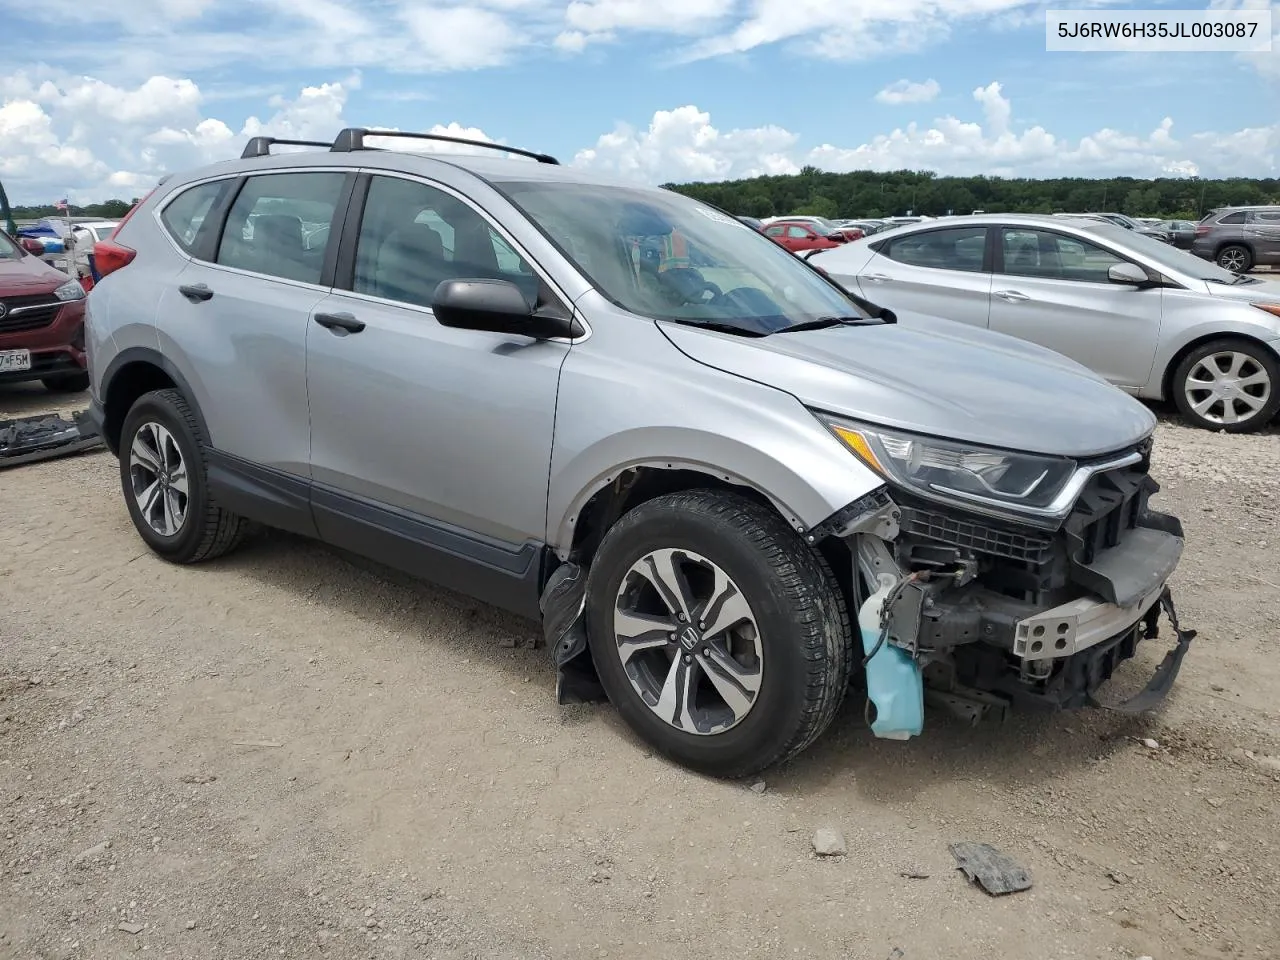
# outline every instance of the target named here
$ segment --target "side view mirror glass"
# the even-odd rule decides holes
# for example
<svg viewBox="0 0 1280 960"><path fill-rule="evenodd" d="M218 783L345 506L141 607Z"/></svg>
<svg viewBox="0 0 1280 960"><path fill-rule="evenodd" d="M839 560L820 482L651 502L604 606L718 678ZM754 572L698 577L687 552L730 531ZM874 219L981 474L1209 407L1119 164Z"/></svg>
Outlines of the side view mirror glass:
<svg viewBox="0 0 1280 960"><path fill-rule="evenodd" d="M1120 263L1110 267L1108 271L1108 279L1113 283L1127 285L1144 285L1149 282L1149 278L1145 270L1134 264L1128 263Z"/></svg>

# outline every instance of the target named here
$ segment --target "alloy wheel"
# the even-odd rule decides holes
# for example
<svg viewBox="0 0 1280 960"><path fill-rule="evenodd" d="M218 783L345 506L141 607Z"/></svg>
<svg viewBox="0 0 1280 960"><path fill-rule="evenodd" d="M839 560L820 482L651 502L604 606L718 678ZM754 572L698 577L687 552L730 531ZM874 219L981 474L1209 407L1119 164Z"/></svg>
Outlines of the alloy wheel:
<svg viewBox="0 0 1280 960"><path fill-rule="evenodd" d="M149 421L142 424L135 433L129 452L129 470L133 496L143 519L152 530L164 537L173 537L183 528L189 501L189 491L187 467L178 444L172 433L159 422Z"/></svg>
<svg viewBox="0 0 1280 960"><path fill-rule="evenodd" d="M619 586L613 618L617 655L634 690L661 720L688 734L707 735L720 733L742 722L758 700L763 676L762 645L757 621L742 591L718 565L697 554L677 548L651 551L632 565Z"/></svg>
<svg viewBox="0 0 1280 960"><path fill-rule="evenodd" d="M1258 415L1268 403L1273 387L1268 371L1252 357L1245 353L1234 351L1221 351L1202 357L1189 371L1184 386L1185 396L1192 410L1209 422L1226 425L1242 423Z"/></svg>
<svg viewBox="0 0 1280 960"><path fill-rule="evenodd" d="M1239 273L1244 271L1247 261L1247 256L1244 250L1234 246L1224 251L1219 255L1218 262L1219 266L1234 273Z"/></svg>

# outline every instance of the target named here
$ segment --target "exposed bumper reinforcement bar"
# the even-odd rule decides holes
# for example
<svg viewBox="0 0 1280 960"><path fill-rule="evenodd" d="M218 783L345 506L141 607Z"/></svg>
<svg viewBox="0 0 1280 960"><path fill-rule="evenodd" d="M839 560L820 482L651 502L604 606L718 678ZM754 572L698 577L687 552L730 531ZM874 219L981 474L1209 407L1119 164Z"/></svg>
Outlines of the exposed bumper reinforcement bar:
<svg viewBox="0 0 1280 960"><path fill-rule="evenodd" d="M1157 638L1159 631L1158 621L1160 612L1165 613L1177 639L1175 646L1167 653L1144 689L1126 701L1115 705L1103 704L1095 698L1093 690L1089 691L1087 698L1088 705L1126 714L1136 714L1145 712L1155 706L1167 696L1180 670L1183 660L1192 640L1196 637L1197 631L1180 626L1170 591L1166 585L1160 596L1159 603L1147 612L1143 639Z"/></svg>
<svg viewBox="0 0 1280 960"><path fill-rule="evenodd" d="M1013 652L1021 659L1031 661L1068 657L1101 643L1136 623L1154 608L1167 588L1163 582L1145 593L1138 601L1126 608L1086 597L1075 600L1019 621L1015 624Z"/></svg>

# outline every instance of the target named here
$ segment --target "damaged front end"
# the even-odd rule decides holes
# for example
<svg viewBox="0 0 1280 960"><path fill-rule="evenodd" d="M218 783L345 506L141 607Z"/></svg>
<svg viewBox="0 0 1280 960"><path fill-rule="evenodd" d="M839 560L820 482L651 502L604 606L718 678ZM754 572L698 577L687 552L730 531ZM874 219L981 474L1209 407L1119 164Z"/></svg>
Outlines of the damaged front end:
<svg viewBox="0 0 1280 960"><path fill-rule="evenodd" d="M919 733L919 724L900 705L921 696L972 721L1015 707L1055 710L1102 705L1096 695L1120 663L1133 657L1141 640L1157 637L1160 613L1166 614L1178 641L1141 694L1110 709L1134 712L1150 709L1168 693L1195 632L1180 627L1167 583L1181 556L1184 534L1177 518L1150 510L1148 500L1160 487L1149 475L1150 439L1132 449L1077 468L1073 498L1059 519L1039 515L1028 521L923 496L898 486L882 487L856 502L808 535L812 543L833 536L845 540L855 559L853 593L858 600L864 649L877 648L864 659L869 700L877 715L871 726L878 736L901 738ZM897 663L897 669L876 668L881 657ZM881 721L886 708L906 719ZM913 673L900 668L905 660L915 666Z"/></svg>

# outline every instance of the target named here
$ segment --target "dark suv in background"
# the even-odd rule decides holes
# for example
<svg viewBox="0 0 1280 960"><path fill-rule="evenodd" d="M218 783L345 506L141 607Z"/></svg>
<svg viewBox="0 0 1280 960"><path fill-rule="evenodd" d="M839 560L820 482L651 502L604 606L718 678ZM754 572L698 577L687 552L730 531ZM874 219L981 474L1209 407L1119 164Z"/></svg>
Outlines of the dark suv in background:
<svg viewBox="0 0 1280 960"><path fill-rule="evenodd" d="M1221 267L1237 273L1245 273L1257 266L1274 266L1280 263L1280 205L1221 207L1207 214L1197 226L1191 252L1205 259L1214 261Z"/></svg>
<svg viewBox="0 0 1280 960"><path fill-rule="evenodd" d="M71 392L86 390L89 382L84 345L85 292L80 283L31 254L0 229L0 383L40 380L49 390Z"/></svg>

